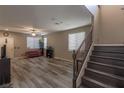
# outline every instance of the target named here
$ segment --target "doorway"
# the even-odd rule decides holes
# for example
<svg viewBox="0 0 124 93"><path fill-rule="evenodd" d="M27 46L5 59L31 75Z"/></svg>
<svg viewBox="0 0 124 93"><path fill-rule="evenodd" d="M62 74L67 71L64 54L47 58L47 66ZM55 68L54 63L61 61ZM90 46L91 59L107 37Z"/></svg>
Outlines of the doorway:
<svg viewBox="0 0 124 93"><path fill-rule="evenodd" d="M3 37L1 38L0 39L0 58L1 56L1 48L6 42L6 46L7 48L6 49L7 53L6 53L8 58L14 58L14 38L10 37Z"/></svg>

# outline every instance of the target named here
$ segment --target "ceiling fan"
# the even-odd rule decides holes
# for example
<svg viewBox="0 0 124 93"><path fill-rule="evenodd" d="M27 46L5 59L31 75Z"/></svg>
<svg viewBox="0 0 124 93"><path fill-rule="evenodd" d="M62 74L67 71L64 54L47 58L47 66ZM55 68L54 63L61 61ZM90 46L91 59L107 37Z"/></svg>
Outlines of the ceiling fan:
<svg viewBox="0 0 124 93"><path fill-rule="evenodd" d="M32 29L32 33L31 34L32 36L36 36L36 33L34 29Z"/></svg>

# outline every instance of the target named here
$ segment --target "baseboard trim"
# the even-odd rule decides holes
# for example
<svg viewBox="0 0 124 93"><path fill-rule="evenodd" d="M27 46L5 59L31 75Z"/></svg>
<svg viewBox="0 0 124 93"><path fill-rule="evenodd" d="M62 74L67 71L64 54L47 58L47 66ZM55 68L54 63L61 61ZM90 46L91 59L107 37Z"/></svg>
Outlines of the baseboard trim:
<svg viewBox="0 0 124 93"><path fill-rule="evenodd" d="M59 57L55 57L53 58L65 61L72 62L71 60L66 59Z"/></svg>
<svg viewBox="0 0 124 93"><path fill-rule="evenodd" d="M124 46L124 44L94 44L94 46Z"/></svg>
<svg viewBox="0 0 124 93"><path fill-rule="evenodd" d="M26 56L21 56L19 57L15 57L11 59L24 59L25 57Z"/></svg>

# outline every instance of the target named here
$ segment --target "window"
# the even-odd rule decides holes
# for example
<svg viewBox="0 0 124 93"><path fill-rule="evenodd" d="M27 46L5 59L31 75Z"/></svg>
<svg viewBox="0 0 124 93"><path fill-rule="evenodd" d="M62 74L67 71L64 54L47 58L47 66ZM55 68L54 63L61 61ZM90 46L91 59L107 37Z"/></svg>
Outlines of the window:
<svg viewBox="0 0 124 93"><path fill-rule="evenodd" d="M85 37L85 32L81 32L77 33L69 34L68 38L69 44L68 42L69 46L68 44L69 51L76 50L77 50L84 39Z"/></svg>
<svg viewBox="0 0 124 93"><path fill-rule="evenodd" d="M44 47L46 50L47 46L47 38L45 36L44 41Z"/></svg>
<svg viewBox="0 0 124 93"><path fill-rule="evenodd" d="M40 48L39 43L39 39L41 38L37 37L27 37L27 48L31 49Z"/></svg>

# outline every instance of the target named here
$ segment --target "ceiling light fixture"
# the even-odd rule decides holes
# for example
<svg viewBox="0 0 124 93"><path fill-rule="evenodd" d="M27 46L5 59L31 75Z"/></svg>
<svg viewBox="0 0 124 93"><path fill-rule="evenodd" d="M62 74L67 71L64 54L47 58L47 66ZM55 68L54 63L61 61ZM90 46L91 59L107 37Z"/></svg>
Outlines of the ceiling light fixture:
<svg viewBox="0 0 124 93"><path fill-rule="evenodd" d="M32 32L32 36L36 36L36 33L34 32Z"/></svg>
<svg viewBox="0 0 124 93"><path fill-rule="evenodd" d="M32 36L36 36L35 30L33 28L32 32Z"/></svg>
<svg viewBox="0 0 124 93"><path fill-rule="evenodd" d="M57 25L60 25L64 22L61 21L59 21L54 23Z"/></svg>

